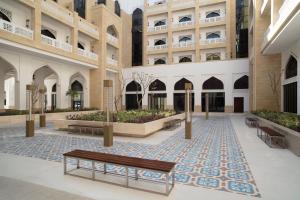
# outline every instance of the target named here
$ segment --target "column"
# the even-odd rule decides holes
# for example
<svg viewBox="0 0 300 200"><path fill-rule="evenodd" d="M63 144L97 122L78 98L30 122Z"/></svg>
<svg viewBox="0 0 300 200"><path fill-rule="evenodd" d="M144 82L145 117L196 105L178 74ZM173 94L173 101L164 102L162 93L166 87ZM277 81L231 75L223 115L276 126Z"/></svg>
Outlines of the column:
<svg viewBox="0 0 300 200"><path fill-rule="evenodd" d="M195 112L200 112L202 111L201 106L201 98L202 86L200 80L197 80L195 81L194 82L194 96L195 108ZM200 77L198 78L200 79Z"/></svg>
<svg viewBox="0 0 300 200"><path fill-rule="evenodd" d="M298 69L297 84L297 114L300 115L300 73L299 75L300 69L300 59L298 59Z"/></svg>
<svg viewBox="0 0 300 200"><path fill-rule="evenodd" d="M76 57L77 52L78 36L78 22L79 20L78 13L74 12L74 26L71 31L71 44L73 47L73 55L74 53Z"/></svg>
<svg viewBox="0 0 300 200"><path fill-rule="evenodd" d="M5 78L4 69L2 68L0 68L0 112L4 110L4 104L5 96L4 92L5 94L4 86Z"/></svg>
<svg viewBox="0 0 300 200"><path fill-rule="evenodd" d="M224 84L225 96L225 111L226 113L230 113L233 112L233 87L232 74L227 73L226 75L225 73L225 78L223 84Z"/></svg>
<svg viewBox="0 0 300 200"><path fill-rule="evenodd" d="M144 109L148 109L148 90L145 94L145 95L142 101L142 108Z"/></svg>
<svg viewBox="0 0 300 200"><path fill-rule="evenodd" d="M165 81L166 85L167 101L167 109L174 109L174 93L173 95L174 89L174 84L173 86L172 81L166 81L166 83Z"/></svg>
<svg viewBox="0 0 300 200"><path fill-rule="evenodd" d="M33 22L32 25L33 23L34 37L34 41L36 44L40 44L41 40L41 25L42 21L41 16L41 2L42 4L41 0L36 0L34 1L35 5L35 8L33 12L32 18Z"/></svg>

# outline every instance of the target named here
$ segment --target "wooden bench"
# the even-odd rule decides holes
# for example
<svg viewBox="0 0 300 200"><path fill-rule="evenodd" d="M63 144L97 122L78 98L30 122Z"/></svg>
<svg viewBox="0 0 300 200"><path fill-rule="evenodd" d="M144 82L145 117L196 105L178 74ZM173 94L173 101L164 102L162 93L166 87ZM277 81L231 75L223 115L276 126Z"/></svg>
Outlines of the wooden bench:
<svg viewBox="0 0 300 200"><path fill-rule="evenodd" d="M257 128L258 127L259 121L257 118L246 117L245 120L246 125L251 128Z"/></svg>
<svg viewBox="0 0 300 200"><path fill-rule="evenodd" d="M176 127L174 126L179 127L181 126L181 121L183 120L179 119L174 119L164 122L164 129L168 129L172 127Z"/></svg>
<svg viewBox="0 0 300 200"><path fill-rule="evenodd" d="M141 190L146 191L162 194L169 195L174 187L175 183L175 167L176 163L163 161L153 160L131 157L110 154L95 152L80 150L76 150L63 154L64 158L64 174L78 176L78 175L67 173L81 168L80 165L80 160L83 160L91 162L92 169L87 169L92 171L92 180L96 180L96 176L96 172L103 172L103 174L108 174L106 166L108 164L117 166L125 168L125 175L126 180L125 184L116 184L118 185ZM147 180L156 183L165 184L165 192L157 192L150 190L142 189L134 187L130 185L129 179L140 180L138 179L146 180L138 177L138 172L141 171L148 171L157 172L165 175L165 179L163 181L159 181ZM77 165L75 169L68 171L67 166L67 160L68 158L77 160ZM95 163L99 164L103 164L103 171L95 169ZM135 175L133 176L129 176L129 168L134 169ZM121 174L112 173L108 173L114 175L125 176ZM102 180L102 182L108 182L103 180Z"/></svg>
<svg viewBox="0 0 300 200"><path fill-rule="evenodd" d="M74 130L79 129L80 135L82 132L82 130L84 130L86 134L87 130L91 130L92 135L94 135L94 131L97 130L103 129L105 127L101 125L92 125L76 124L72 124L68 125L68 130Z"/></svg>
<svg viewBox="0 0 300 200"><path fill-rule="evenodd" d="M268 145L273 148L277 146L277 145L281 147L282 148L286 148L286 145L285 136L272 129L268 127L259 127L258 137L259 137Z"/></svg>

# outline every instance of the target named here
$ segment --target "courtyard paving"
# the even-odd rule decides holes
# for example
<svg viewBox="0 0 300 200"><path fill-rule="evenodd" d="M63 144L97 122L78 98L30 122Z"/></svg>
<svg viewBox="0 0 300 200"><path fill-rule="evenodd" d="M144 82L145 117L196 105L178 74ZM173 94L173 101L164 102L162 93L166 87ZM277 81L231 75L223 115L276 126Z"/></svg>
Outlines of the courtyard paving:
<svg viewBox="0 0 300 200"><path fill-rule="evenodd" d="M33 182L56 188L62 188L66 191L96 199L136 199L134 195L143 195L147 199L165 199L156 195L154 197L147 193L143 193L95 182L62 175L62 166L61 162L63 153L75 149L81 149L153 159L157 159L176 162L176 188L167 199L185 199L187 194L190 200L201 196L210 197L207 199L252 199L258 197L264 199L295 199L300 193L298 189L300 185L300 171L294 171L300 163L300 159L286 150L272 149L265 146L255 135L255 130L247 128L244 124L244 116L231 116L223 115L212 117L207 121L200 117L195 117L193 123L193 139L189 140L184 140L184 131L182 127L173 131L162 131L146 139L132 139L116 137L113 148L102 147L102 138L67 135L67 133L54 131L50 123L46 129L39 129L35 138L24 138L24 126L0 127L0 175L9 177L29 180ZM140 172L140 176L154 179L161 178L162 175L158 173ZM110 165L109 170L115 172L123 173L123 169ZM74 185L81 185L80 189L74 190ZM120 190L119 195L109 191ZM95 186L101 186L102 190L97 190ZM288 170L293 171L293 175L289 174ZM248 164L246 157L251 159ZM43 174L36 173L43 170ZM90 163L81 163L86 166ZM292 166L287 165L288 160ZM242 139L242 145L238 142ZM281 192L276 195L277 190ZM242 150L246 148L246 153Z"/></svg>

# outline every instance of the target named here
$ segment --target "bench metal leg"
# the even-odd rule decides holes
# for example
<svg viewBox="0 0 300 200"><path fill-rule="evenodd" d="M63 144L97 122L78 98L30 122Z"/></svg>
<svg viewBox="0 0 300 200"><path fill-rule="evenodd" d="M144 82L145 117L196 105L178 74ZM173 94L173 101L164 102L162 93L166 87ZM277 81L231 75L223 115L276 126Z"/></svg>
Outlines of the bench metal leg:
<svg viewBox="0 0 300 200"><path fill-rule="evenodd" d="M64 156L63 160L64 164L64 174L68 173L67 172L67 158Z"/></svg>
<svg viewBox="0 0 300 200"><path fill-rule="evenodd" d="M175 169L173 169L172 176L172 187L176 186L175 185Z"/></svg>
<svg viewBox="0 0 300 200"><path fill-rule="evenodd" d="M95 180L95 163L96 162L92 161L92 179Z"/></svg>
<svg viewBox="0 0 300 200"><path fill-rule="evenodd" d="M138 180L138 169L136 167L135 172L135 180Z"/></svg>
<svg viewBox="0 0 300 200"><path fill-rule="evenodd" d="M77 169L81 168L80 167L80 161L81 160L77 159Z"/></svg>
<svg viewBox="0 0 300 200"><path fill-rule="evenodd" d="M125 167L126 175L126 187L130 186L129 185L129 180L128 167Z"/></svg>
<svg viewBox="0 0 300 200"><path fill-rule="evenodd" d="M104 172L105 175L107 172L107 166L105 162L103 166Z"/></svg>
<svg viewBox="0 0 300 200"><path fill-rule="evenodd" d="M169 191L169 173L166 173L166 195L168 195Z"/></svg>

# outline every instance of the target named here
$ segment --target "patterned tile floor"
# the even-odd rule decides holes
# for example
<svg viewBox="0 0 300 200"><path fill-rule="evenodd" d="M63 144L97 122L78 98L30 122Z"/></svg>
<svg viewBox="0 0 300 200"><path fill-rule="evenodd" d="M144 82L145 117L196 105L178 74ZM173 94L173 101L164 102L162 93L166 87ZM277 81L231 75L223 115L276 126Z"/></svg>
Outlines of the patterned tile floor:
<svg viewBox="0 0 300 200"><path fill-rule="evenodd" d="M173 135L164 141L157 145L133 143L129 142L115 142L113 147L109 148L103 147L101 139L97 138L85 138L73 136L65 136L54 134L38 134L33 138L26 138L20 134L24 132L24 127L18 127L0 128L0 152L17 155L38 158L53 161L62 162L62 153L75 149L81 149L123 155L176 162L176 182L187 185L204 187L209 189L213 189L258 197L260 197L260 195L232 125L229 117L214 117L207 121L200 118L196 118L193 123L193 136L192 140L184 140L184 130L180 129ZM163 174L148 172L141 172L138 175L153 179L161 178ZM124 169L109 165L108 170L123 173ZM13 137L6 137L12 133ZM51 124L47 130L51 129ZM84 163L86 166L90 163Z"/></svg>

